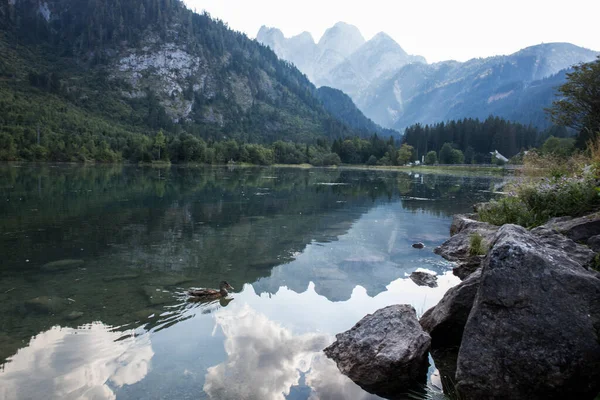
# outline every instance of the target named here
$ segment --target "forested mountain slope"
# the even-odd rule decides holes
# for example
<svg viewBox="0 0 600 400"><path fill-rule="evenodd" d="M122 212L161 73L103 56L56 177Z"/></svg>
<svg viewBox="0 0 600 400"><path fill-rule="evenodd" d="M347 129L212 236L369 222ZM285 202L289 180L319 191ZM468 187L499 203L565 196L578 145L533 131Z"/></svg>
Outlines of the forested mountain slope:
<svg viewBox="0 0 600 400"><path fill-rule="evenodd" d="M0 144L21 159L83 160L119 157L135 161L148 152L157 131L162 129L168 139L182 134L213 141L233 138L240 142L269 143L279 139L305 142L360 134L326 110L317 95L316 89L301 72L287 62L279 60L273 51L240 33L230 30L223 22L189 11L180 0L55 0L41 3L36 0L0 0Z"/></svg>

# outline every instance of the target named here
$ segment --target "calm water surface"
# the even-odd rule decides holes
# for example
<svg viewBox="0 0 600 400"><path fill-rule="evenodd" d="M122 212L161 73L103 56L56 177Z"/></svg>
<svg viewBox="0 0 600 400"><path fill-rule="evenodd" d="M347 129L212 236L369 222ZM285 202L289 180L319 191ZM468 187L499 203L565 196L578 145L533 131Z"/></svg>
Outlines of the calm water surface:
<svg viewBox="0 0 600 400"><path fill-rule="evenodd" d="M420 315L437 302L448 288L459 282L451 273L451 266L431 251L447 238L452 214L469 211L473 203L487 200L502 178L407 174L403 172L375 171L274 169L92 167L3 165L0 174L0 399L314 399L376 399L339 373L335 365L320 351L334 340L334 334L347 330L366 314L391 304L412 304ZM186 302L185 290L191 287L215 287L224 279L236 288L228 300L202 304ZM406 277L419 267L437 272L439 288L418 287ZM425 250L412 249L413 242L424 242ZM436 396L433 386L427 396Z"/></svg>

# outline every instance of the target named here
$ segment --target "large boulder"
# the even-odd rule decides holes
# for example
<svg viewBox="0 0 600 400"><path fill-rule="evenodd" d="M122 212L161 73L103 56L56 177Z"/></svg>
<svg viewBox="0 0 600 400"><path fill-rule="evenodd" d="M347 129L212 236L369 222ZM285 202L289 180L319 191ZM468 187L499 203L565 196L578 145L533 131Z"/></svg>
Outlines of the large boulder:
<svg viewBox="0 0 600 400"><path fill-rule="evenodd" d="M541 227L532 230L532 233L538 237L539 242L548 247L561 250L568 254L568 256L587 268L593 263L596 255L590 248L579 244L565 236L551 229Z"/></svg>
<svg viewBox="0 0 600 400"><path fill-rule="evenodd" d="M587 240L593 236L600 235L600 213L596 213L577 218L563 217L552 219L540 227L533 230L534 234L537 230L544 229L549 229L566 236L570 239L576 242L587 242Z"/></svg>
<svg viewBox="0 0 600 400"><path fill-rule="evenodd" d="M394 305L379 310L373 314L369 314L348 331L337 335L335 342L324 350L325 354L335 361L340 371L368 392L384 396L393 397L425 383L428 364L428 351L430 346L431 338L421 327L416 317L415 309L409 305Z"/></svg>
<svg viewBox="0 0 600 400"><path fill-rule="evenodd" d="M472 215L455 215L451 227L451 238L438 247L434 249L434 252L449 261L455 262L466 261L471 257L470 251L471 245L471 236L477 232L481 235L485 244L490 244L494 239L499 227L497 226L475 220Z"/></svg>
<svg viewBox="0 0 600 400"><path fill-rule="evenodd" d="M563 250L547 246L537 236L518 226L506 225L498 231L497 238L483 263L479 289L464 330L458 357L456 377L457 389L463 399L563 399L568 398L593 399L600 389L600 280L597 274L587 270L576 260Z"/></svg>
<svg viewBox="0 0 600 400"><path fill-rule="evenodd" d="M453 269L453 274L463 281L476 271L481 267L482 260L484 259L484 255L477 255L471 256L468 259L459 261Z"/></svg>
<svg viewBox="0 0 600 400"><path fill-rule="evenodd" d="M432 337L431 353L439 372L444 391L449 394L453 393L455 380L456 363L464 329L473 305L478 289L481 276L481 270L477 270L461 283L447 291L441 301L434 307L428 310L420 319L420 323L423 328Z"/></svg>

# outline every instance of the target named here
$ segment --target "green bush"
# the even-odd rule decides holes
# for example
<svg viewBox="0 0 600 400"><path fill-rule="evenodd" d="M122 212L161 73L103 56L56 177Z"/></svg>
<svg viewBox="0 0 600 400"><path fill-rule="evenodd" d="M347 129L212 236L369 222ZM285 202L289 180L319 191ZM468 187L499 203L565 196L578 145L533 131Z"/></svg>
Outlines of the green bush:
<svg viewBox="0 0 600 400"><path fill-rule="evenodd" d="M546 178L536 184L523 184L515 187L509 196L496 201L492 201L489 206L480 212L480 220L497 225L509 224L517 224L529 228L541 225L551 218L563 216L579 216L591 211L600 206L600 198L596 189L595 179L589 178L574 177L570 178L562 177L560 178Z"/></svg>
<svg viewBox="0 0 600 400"><path fill-rule="evenodd" d="M485 255L487 252L487 246L484 241L482 235L477 232L470 235L470 239L469 254L470 256Z"/></svg>

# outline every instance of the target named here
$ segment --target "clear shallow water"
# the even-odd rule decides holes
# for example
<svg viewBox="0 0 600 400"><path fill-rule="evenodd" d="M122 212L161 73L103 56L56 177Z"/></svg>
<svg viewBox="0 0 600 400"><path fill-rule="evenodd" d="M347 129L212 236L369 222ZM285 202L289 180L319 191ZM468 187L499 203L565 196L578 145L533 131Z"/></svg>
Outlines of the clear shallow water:
<svg viewBox="0 0 600 400"><path fill-rule="evenodd" d="M339 373L335 365L320 351L334 340L334 334L347 330L366 314L391 304L412 304L419 315L438 302L448 288L458 283L447 264L431 251L447 238L452 213L469 212L472 204L489 199L489 190L503 178L418 175L391 171L195 168L80 167L48 166L0 166L0 368L0 399L74 398L101 399L376 399ZM224 278L236 288L230 300L205 304L187 302L184 292L188 287L214 287ZM439 275L439 288L418 287L406 277L419 267L434 271ZM414 241L426 243L424 251L411 248ZM66 259L71 261L56 265L47 263Z"/></svg>

